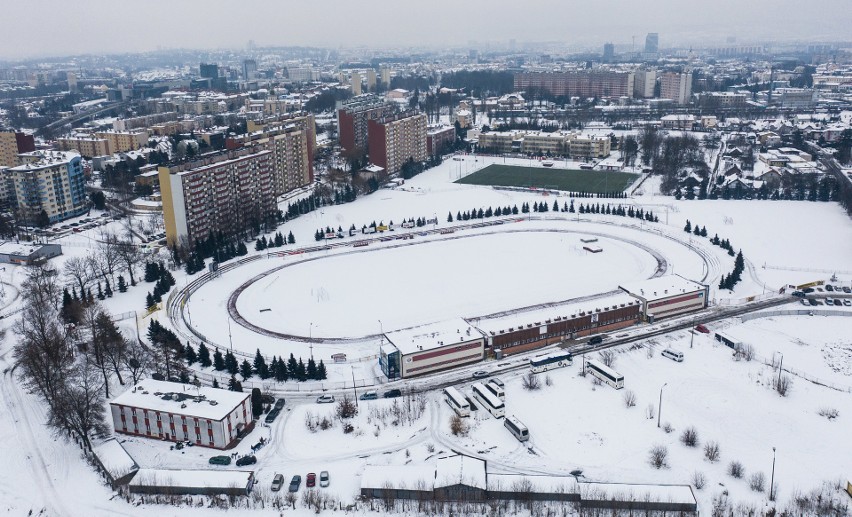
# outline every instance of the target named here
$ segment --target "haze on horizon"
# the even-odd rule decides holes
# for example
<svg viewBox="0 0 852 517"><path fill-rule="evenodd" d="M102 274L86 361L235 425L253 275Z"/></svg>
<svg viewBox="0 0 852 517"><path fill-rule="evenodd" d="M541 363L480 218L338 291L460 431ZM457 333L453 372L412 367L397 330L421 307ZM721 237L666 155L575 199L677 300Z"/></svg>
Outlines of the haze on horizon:
<svg viewBox="0 0 852 517"><path fill-rule="evenodd" d="M848 0L816 0L805 4L799 0L717 0L696 2L680 0L610 0L605 2L473 0L458 2L443 0L414 4L390 0L299 2L268 0L227 1L223 0L150 0L141 4L100 0L69 2L62 0L43 0L35 2L16 2L6 6L4 43L0 49L0 59L16 60L39 57L150 51L160 48L243 48L250 39L260 46L373 47L467 46L468 42L559 42L571 45L597 45L609 41L619 45L630 45L635 35L637 49L648 32L659 32L661 48L676 45L724 45L727 37L734 36L740 44L762 40L788 41L793 40L833 41L849 39L852 14Z"/></svg>

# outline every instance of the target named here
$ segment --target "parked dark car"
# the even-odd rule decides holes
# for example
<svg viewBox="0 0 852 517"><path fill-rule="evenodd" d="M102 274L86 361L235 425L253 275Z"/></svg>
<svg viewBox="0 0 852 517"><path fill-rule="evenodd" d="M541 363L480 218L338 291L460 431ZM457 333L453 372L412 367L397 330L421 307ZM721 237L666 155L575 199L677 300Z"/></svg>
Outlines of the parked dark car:
<svg viewBox="0 0 852 517"><path fill-rule="evenodd" d="M209 459L209 464L214 465L231 465L231 456L214 456Z"/></svg>
<svg viewBox="0 0 852 517"><path fill-rule="evenodd" d="M600 344L603 340L604 339L600 336L594 336L589 340L589 344L593 345Z"/></svg>
<svg viewBox="0 0 852 517"><path fill-rule="evenodd" d="M281 412L277 409L272 409L267 415L265 419L266 424L271 424L277 418L280 413Z"/></svg>
<svg viewBox="0 0 852 517"><path fill-rule="evenodd" d="M296 492L299 490L301 482L301 476L299 475L294 475L292 479L291 480L289 487L289 492Z"/></svg>
<svg viewBox="0 0 852 517"><path fill-rule="evenodd" d="M236 462L236 466L246 466L255 464L257 461L256 457L253 455L248 455L238 459Z"/></svg>
<svg viewBox="0 0 852 517"><path fill-rule="evenodd" d="M275 404L274 408L280 411L285 405L285 399L283 398L279 398L275 403Z"/></svg>
<svg viewBox="0 0 852 517"><path fill-rule="evenodd" d="M831 285L830 284L826 284L825 286L825 290L829 292L833 292L834 291L834 287Z"/></svg>
<svg viewBox="0 0 852 517"><path fill-rule="evenodd" d="M401 390L397 389L390 389L392 390L385 391L383 396L385 397L383 398L391 398L400 397L402 394Z"/></svg>

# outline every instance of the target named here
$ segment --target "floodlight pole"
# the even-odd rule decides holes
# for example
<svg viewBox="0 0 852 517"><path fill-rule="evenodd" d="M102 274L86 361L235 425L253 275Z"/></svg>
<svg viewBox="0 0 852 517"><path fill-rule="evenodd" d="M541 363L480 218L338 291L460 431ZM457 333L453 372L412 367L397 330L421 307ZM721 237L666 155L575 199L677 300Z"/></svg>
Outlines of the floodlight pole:
<svg viewBox="0 0 852 517"><path fill-rule="evenodd" d="M664 383L661 387L660 392L659 402L658 409L658 420L657 427L660 428L661 414L662 397L663 389L667 384L668 383Z"/></svg>
<svg viewBox="0 0 852 517"><path fill-rule="evenodd" d="M774 502L774 473L775 469L776 451L776 447L773 447L773 457L772 470L770 487L770 491L769 500Z"/></svg>

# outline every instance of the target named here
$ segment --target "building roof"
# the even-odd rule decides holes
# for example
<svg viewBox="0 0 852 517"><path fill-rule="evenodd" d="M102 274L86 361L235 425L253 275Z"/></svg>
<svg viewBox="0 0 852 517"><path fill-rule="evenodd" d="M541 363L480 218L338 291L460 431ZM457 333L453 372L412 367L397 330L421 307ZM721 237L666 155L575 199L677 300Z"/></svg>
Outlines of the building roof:
<svg viewBox="0 0 852 517"><path fill-rule="evenodd" d="M627 501L651 501L661 503L696 504L696 500L690 486L686 485L653 485L609 483L594 483L584 482L579 484L582 500L589 500L610 501L614 500Z"/></svg>
<svg viewBox="0 0 852 517"><path fill-rule="evenodd" d="M93 448L93 452L102 466L108 473L112 479L118 479L140 468L119 442L114 438L112 438Z"/></svg>
<svg viewBox="0 0 852 517"><path fill-rule="evenodd" d="M650 301L666 298L677 294L690 293L705 289L704 285L694 281L685 278L675 274L663 276L642 281L629 283L618 286L623 290L637 297Z"/></svg>
<svg viewBox="0 0 852 517"><path fill-rule="evenodd" d="M222 420L239 405L250 396L248 393L236 392L221 389L205 387L196 388L194 385L146 379L114 399L111 404L172 413L214 420Z"/></svg>
<svg viewBox="0 0 852 517"><path fill-rule="evenodd" d="M486 462L480 459L461 455L453 455L438 458L436 469L434 486L435 488L446 487L456 485L464 485L485 490L487 489Z"/></svg>
<svg viewBox="0 0 852 517"><path fill-rule="evenodd" d="M404 355L416 352L435 349L444 346L481 339L482 335L472 326L461 317L420 326L385 333L385 337Z"/></svg>
<svg viewBox="0 0 852 517"><path fill-rule="evenodd" d="M566 493L579 493L578 483L573 476L532 475L516 474L504 474L488 473L487 482L489 492L502 492L543 493L549 494Z"/></svg>
<svg viewBox="0 0 852 517"><path fill-rule="evenodd" d="M423 464L421 465L369 465L365 467L361 479L361 489L374 489L389 488L428 491L434 490L435 470L433 465Z"/></svg>
<svg viewBox="0 0 852 517"><path fill-rule="evenodd" d="M131 486L143 486L189 488L230 489L237 487L247 487L253 477L254 471L220 470L194 470L150 469L146 468L139 470L129 484Z"/></svg>
<svg viewBox="0 0 852 517"><path fill-rule="evenodd" d="M0 254L5 255L12 255L16 256L29 257L36 253L40 250L45 247L45 245L24 243L17 243L9 241L0 243Z"/></svg>

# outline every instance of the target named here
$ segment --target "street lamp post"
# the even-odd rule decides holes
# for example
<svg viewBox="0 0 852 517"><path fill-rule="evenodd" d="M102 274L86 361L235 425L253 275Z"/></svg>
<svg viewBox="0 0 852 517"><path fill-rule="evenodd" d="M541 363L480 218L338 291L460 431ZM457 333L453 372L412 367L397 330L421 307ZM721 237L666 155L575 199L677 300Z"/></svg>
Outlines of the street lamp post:
<svg viewBox="0 0 852 517"><path fill-rule="evenodd" d="M783 353L778 352L781 357L779 365L778 381L779 385L781 381L781 377L783 370Z"/></svg>
<svg viewBox="0 0 852 517"><path fill-rule="evenodd" d="M658 420L657 425L659 429L660 427L661 417L661 413L662 397L663 389L667 384L668 383L664 383L661 387L660 392L658 410Z"/></svg>
<svg viewBox="0 0 852 517"><path fill-rule="evenodd" d="M230 314L227 319L228 327L228 332L230 347L231 352L233 352L233 346L231 329L230 320Z"/></svg>
<svg viewBox="0 0 852 517"><path fill-rule="evenodd" d="M773 457L772 470L770 488L770 495L769 497L770 501L774 501L774 475L775 467L776 451L776 447L772 447L773 453Z"/></svg>
<svg viewBox="0 0 852 517"><path fill-rule="evenodd" d="M358 406L358 399L354 373L354 365L351 365L351 369L353 382L353 395L355 400L356 406L357 408Z"/></svg>

